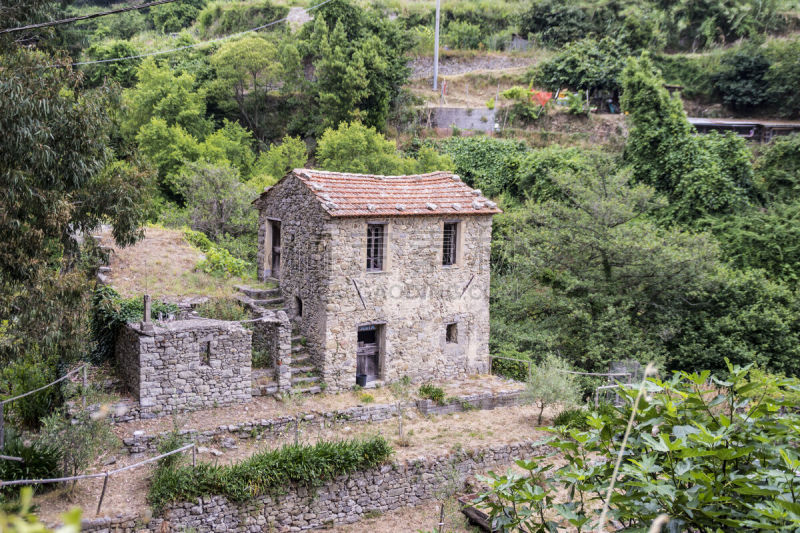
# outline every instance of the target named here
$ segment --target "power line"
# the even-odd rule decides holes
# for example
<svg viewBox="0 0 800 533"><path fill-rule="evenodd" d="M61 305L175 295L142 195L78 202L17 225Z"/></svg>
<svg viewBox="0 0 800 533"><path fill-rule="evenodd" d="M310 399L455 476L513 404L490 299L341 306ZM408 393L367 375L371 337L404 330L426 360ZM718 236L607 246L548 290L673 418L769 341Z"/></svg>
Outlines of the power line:
<svg viewBox="0 0 800 533"><path fill-rule="evenodd" d="M71 63L69 66L77 66L115 62L133 59L138 59L160 55L171 53L219 42L249 33L255 32L280 23L288 21L289 17L285 17L257 27L213 39L175 48L135 55L122 57ZM334 0L326 0L322 2L306 9L306 12L316 9ZM46 67L57 67L66 65L52 64Z"/></svg>
<svg viewBox="0 0 800 533"><path fill-rule="evenodd" d="M0 30L0 34L29 30L47 27L100 17L113 14L146 8L177 1L178 0L157 0L148 3L101 12L58 20L35 24L13 28L8 28Z"/></svg>

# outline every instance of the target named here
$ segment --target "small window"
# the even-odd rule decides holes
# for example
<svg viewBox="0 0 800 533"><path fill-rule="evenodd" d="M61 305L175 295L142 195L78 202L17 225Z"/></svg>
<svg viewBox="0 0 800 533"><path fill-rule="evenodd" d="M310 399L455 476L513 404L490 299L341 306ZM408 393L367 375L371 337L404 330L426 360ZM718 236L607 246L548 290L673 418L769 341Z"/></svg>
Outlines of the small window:
<svg viewBox="0 0 800 533"><path fill-rule="evenodd" d="M457 324L455 323L451 323L446 326L446 343L457 343L458 339Z"/></svg>
<svg viewBox="0 0 800 533"><path fill-rule="evenodd" d="M444 223L443 236L443 249L442 264L446 266L455 265L457 260L457 235L458 223L454 222L450 222L448 223Z"/></svg>
<svg viewBox="0 0 800 533"><path fill-rule="evenodd" d="M200 343L200 361L201 365L206 366L210 366L210 351L211 353L210 341L204 341Z"/></svg>
<svg viewBox="0 0 800 533"><path fill-rule="evenodd" d="M382 271L384 268L385 244L386 228L385 224L367 224L367 271Z"/></svg>
<svg viewBox="0 0 800 533"><path fill-rule="evenodd" d="M296 312L298 317L302 317L303 315L303 303L300 297L295 297L295 304Z"/></svg>

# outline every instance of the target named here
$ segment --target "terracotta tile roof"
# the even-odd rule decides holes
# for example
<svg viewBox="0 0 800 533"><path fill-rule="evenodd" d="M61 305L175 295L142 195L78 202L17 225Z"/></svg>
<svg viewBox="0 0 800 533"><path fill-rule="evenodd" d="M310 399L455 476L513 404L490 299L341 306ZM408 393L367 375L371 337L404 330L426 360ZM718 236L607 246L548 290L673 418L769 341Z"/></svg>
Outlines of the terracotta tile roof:
<svg viewBox="0 0 800 533"><path fill-rule="evenodd" d="M410 215L492 215L502 212L495 203L483 196L479 190L472 189L451 172L436 172L420 175L390 176L353 174L304 169L296 169L291 173L308 186L326 212L334 217L393 216Z"/></svg>

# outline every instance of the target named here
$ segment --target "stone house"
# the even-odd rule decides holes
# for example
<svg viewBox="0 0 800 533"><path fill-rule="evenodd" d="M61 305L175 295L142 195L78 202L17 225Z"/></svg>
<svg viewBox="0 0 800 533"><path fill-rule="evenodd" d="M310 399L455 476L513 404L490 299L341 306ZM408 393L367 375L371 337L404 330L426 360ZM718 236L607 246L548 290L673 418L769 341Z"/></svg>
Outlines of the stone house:
<svg viewBox="0 0 800 533"><path fill-rule="evenodd" d="M253 202L259 211L258 278L277 280L290 317L304 339L314 365L330 390L349 388L358 382L389 382L407 375L415 381L449 378L488 371L490 250L492 216L500 212L497 205L447 171L411 176L378 176L295 169Z"/></svg>

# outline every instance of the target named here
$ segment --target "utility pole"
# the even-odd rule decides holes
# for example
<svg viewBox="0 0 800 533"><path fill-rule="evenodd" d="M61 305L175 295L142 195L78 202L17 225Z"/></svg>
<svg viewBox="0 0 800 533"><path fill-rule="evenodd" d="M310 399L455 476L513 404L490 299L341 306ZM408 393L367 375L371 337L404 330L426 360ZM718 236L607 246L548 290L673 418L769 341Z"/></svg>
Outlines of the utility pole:
<svg viewBox="0 0 800 533"><path fill-rule="evenodd" d="M440 15L440 4L441 0L436 0L435 23L435 35L433 75L433 90L437 90L438 88L439 41Z"/></svg>

